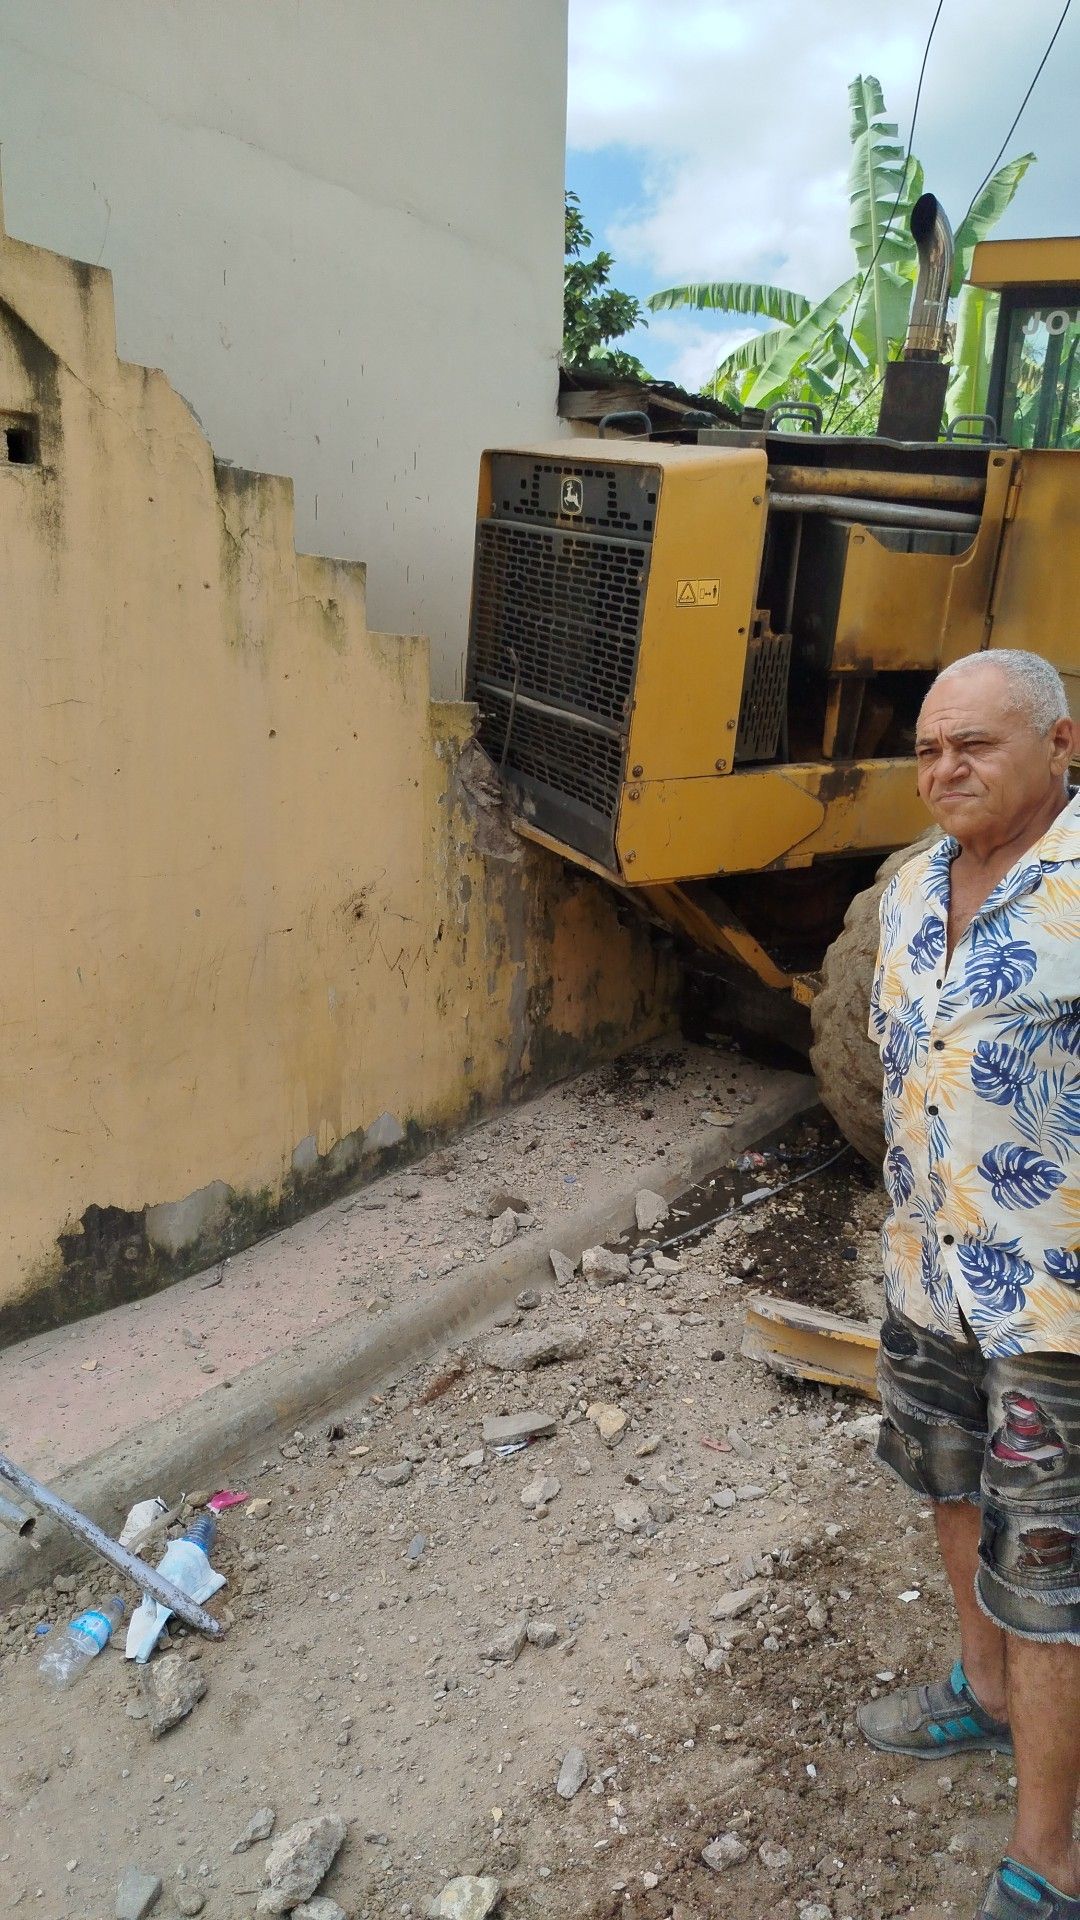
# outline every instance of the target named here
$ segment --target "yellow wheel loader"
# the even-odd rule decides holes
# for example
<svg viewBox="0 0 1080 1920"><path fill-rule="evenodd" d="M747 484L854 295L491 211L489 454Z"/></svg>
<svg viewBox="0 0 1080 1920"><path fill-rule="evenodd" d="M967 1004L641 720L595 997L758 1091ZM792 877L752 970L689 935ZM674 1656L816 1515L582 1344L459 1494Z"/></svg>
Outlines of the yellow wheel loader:
<svg viewBox="0 0 1080 1920"><path fill-rule="evenodd" d="M479 738L506 783L520 833L608 881L698 950L811 1007L814 1064L825 1101L850 1139L871 1158L880 1154L880 1072L864 1031L879 888L864 892L885 857L907 849L929 825L916 792L913 739L918 708L936 670L983 647L1034 647L1061 669L1072 694L1080 669L1080 238L982 242L974 251L971 282L998 294L999 314L986 415L955 422L942 439L952 234L937 200L925 194L911 216L920 265L903 357L888 366L876 436L829 435L806 419L696 428L684 445L622 436L487 451L482 462L466 691L479 710Z"/></svg>

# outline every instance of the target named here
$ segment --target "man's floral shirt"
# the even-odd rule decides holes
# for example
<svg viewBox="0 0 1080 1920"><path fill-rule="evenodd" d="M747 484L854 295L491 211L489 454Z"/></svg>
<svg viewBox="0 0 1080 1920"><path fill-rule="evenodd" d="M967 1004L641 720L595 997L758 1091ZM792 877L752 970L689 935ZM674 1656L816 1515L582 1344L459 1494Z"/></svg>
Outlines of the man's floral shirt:
<svg viewBox="0 0 1080 1920"><path fill-rule="evenodd" d="M883 1232L886 1290L890 1305L919 1324L962 1339L961 1313L987 1356L1038 1350L1080 1353L1080 798L1077 794L1038 844L1022 857L988 897L945 965L951 866L959 844L948 837L902 866L881 902L881 940L871 1006L870 1034L880 1047L884 1071L885 1179L892 1207Z"/></svg>

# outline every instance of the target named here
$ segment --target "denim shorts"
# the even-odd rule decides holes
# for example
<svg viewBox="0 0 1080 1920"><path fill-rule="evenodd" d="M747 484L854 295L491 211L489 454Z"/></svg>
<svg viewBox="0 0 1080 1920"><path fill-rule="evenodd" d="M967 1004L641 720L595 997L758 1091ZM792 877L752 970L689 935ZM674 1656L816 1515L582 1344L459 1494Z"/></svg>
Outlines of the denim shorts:
<svg viewBox="0 0 1080 1920"><path fill-rule="evenodd" d="M881 1329L879 1380L883 1411L877 1455L910 1489L934 1502L968 1501L980 1505L982 1520L975 1594L984 1611L1006 1631L1027 1639L1080 1645L1080 1356L1042 1352L987 1358L971 1335L958 1342L890 1310Z"/></svg>

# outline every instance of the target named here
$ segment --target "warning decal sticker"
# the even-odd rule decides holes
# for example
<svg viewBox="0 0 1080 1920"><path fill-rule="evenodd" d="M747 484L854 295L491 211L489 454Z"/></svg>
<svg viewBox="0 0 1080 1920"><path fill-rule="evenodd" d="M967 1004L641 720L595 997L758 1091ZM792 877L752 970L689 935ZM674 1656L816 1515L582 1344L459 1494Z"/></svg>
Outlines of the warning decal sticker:
<svg viewBox="0 0 1080 1920"><path fill-rule="evenodd" d="M718 578L705 578L701 579L681 579L677 581L676 594L676 606L683 607L714 606L718 605L720 582Z"/></svg>

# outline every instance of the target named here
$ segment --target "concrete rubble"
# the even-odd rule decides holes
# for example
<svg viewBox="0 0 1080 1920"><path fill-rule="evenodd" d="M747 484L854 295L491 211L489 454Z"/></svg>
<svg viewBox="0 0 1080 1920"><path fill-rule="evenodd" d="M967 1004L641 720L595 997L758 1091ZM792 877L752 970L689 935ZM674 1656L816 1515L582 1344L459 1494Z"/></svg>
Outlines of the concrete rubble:
<svg viewBox="0 0 1080 1920"><path fill-rule="evenodd" d="M879 1196L870 1178L839 1162L827 1215L813 1181L671 1255L645 1241L683 1230L682 1201L659 1224L632 1228L637 1196L676 1190L667 1172L703 1110L735 1109L759 1072L723 1049L621 1064L558 1096L546 1131L520 1111L470 1138L325 1214L322 1233L362 1329L395 1297L416 1298L459 1253L505 1271L503 1288L444 1347L338 1403L270 1430L224 1480L253 1498L221 1518L218 1547L233 1622L220 1644L201 1644L176 1625L150 1672L172 1660L211 1683L203 1701L158 1747L124 1710L144 1689L111 1648L52 1717L41 1711L35 1635L96 1598L88 1573L65 1574L0 1618L0 1742L5 1755L1 1881L25 1910L106 1916L126 1859L164 1882L161 1915L292 1913L304 1920L420 1920L452 1886L509 1920L570 1920L619 1909L650 1919L892 1920L909 1888L911 1834L944 1910L968 1911L1012 1805L1007 1764L926 1772L863 1750L850 1723L853 1694L938 1672L950 1642L944 1590L934 1583L929 1523L873 1466L875 1415L819 1389L785 1385L740 1358L742 1292L727 1283L752 1258L758 1287L812 1280L842 1312L873 1282ZM601 1284L576 1268L601 1235L569 1236L565 1217L596 1141L628 1195L615 1269ZM783 1132L790 1154L738 1177L753 1186L811 1168L833 1141L820 1117ZM185 1306L174 1341L182 1365L207 1348L229 1378L225 1337ZM556 1344L568 1327L575 1338L540 1371L488 1365L490 1342ZM491 1261L490 1224L527 1197L532 1228ZM327 1821L331 1843L261 1874L292 1834ZM643 1112L671 1097L686 1118L642 1147ZM95 1836L45 1845L95 1793ZM733 1190L727 1173L694 1204L721 1209ZM291 1284L304 1284L307 1242L289 1252ZM100 1342L101 1367L76 1385L94 1394L111 1362ZM490 1332L497 1306L511 1324Z"/></svg>
<svg viewBox="0 0 1080 1920"><path fill-rule="evenodd" d="M325 1815L295 1823L275 1841L264 1863L265 1886L258 1899L256 1912L267 1915L282 1915L292 1911L316 1893L345 1841L347 1829L345 1821L333 1816Z"/></svg>
<svg viewBox="0 0 1080 1920"><path fill-rule="evenodd" d="M147 1708L151 1733L160 1737L185 1719L208 1691L208 1681L201 1665L169 1652L159 1656L140 1669L140 1680L143 1700Z"/></svg>
<svg viewBox="0 0 1080 1920"><path fill-rule="evenodd" d="M117 1890L114 1912L117 1920L144 1920L156 1907L162 1892L162 1882L160 1878L133 1865L127 1867L122 1874Z"/></svg>
<svg viewBox="0 0 1080 1920"><path fill-rule="evenodd" d="M564 1755L555 1786L556 1793L564 1800L572 1800L585 1784L589 1776L588 1762L582 1749L573 1746Z"/></svg>
<svg viewBox="0 0 1080 1920"><path fill-rule="evenodd" d="M446 1884L428 1910L431 1920L485 1920L493 1913L501 1895L500 1881L490 1876L460 1876Z"/></svg>
<svg viewBox="0 0 1080 1920"><path fill-rule="evenodd" d="M583 1348L584 1336L581 1327L569 1325L554 1325L544 1328L529 1328L522 1331L492 1338L484 1342L479 1353L485 1365L495 1370L513 1372L526 1372L578 1357Z"/></svg>

